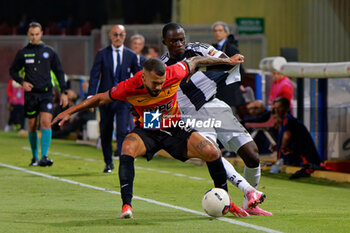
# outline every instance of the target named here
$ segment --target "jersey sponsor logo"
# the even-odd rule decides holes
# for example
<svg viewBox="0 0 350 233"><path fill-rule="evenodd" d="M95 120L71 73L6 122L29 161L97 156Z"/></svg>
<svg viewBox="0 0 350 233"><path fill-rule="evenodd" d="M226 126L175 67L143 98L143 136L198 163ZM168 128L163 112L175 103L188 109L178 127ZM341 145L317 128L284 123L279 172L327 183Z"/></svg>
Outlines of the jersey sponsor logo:
<svg viewBox="0 0 350 233"><path fill-rule="evenodd" d="M161 127L161 114L158 109L157 111L144 111L143 116L144 121L143 124L144 129L160 129Z"/></svg>
<svg viewBox="0 0 350 233"><path fill-rule="evenodd" d="M49 58L49 53L48 52L44 52L42 55L45 59Z"/></svg>
<svg viewBox="0 0 350 233"><path fill-rule="evenodd" d="M25 64L32 64L36 61L34 59L25 59Z"/></svg>
<svg viewBox="0 0 350 233"><path fill-rule="evenodd" d="M168 101L170 102L160 105L159 105L153 108L146 109L143 111L154 112L158 111L160 112L169 111L173 106L173 100Z"/></svg>
<svg viewBox="0 0 350 233"><path fill-rule="evenodd" d="M28 54L24 54L24 57L35 57L35 53L26 53Z"/></svg>

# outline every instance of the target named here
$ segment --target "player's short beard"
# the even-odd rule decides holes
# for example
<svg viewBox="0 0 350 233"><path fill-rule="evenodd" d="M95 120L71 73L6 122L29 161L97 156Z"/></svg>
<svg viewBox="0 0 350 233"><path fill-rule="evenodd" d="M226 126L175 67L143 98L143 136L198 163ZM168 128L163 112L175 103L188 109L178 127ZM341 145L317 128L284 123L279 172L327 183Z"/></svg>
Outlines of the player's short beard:
<svg viewBox="0 0 350 233"><path fill-rule="evenodd" d="M150 88L145 85L145 86L149 93L152 97L157 97L160 93L160 91L157 93L156 94L153 92L152 91Z"/></svg>

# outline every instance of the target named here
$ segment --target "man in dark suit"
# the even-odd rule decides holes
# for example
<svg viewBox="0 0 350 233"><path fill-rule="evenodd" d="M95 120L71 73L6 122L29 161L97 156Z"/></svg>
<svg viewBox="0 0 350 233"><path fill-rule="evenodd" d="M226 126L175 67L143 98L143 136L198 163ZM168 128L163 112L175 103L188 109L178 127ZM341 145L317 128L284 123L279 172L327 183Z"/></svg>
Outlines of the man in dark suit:
<svg viewBox="0 0 350 233"><path fill-rule="evenodd" d="M144 49L145 43L145 37L140 34L136 34L132 36L131 35L130 42L130 49L134 51L137 55L140 66L143 67L144 62L146 61L146 57L143 55L142 54L142 50Z"/></svg>
<svg viewBox="0 0 350 233"><path fill-rule="evenodd" d="M88 98L97 93L103 93L119 83L131 77L131 73L135 74L137 72L142 69L139 65L137 55L132 51L123 45L126 35L125 27L122 25L116 25L111 28L109 35L112 44L109 46L98 51L90 75ZM130 106L129 102L120 101L116 101L100 107L100 114L101 118L100 123L100 130L101 144L103 152L105 164L104 173L110 173L114 168L112 157L112 146L113 122L116 115L117 150L115 154L116 156L120 156L122 144L125 137L130 130L131 121Z"/></svg>
<svg viewBox="0 0 350 233"><path fill-rule="evenodd" d="M219 21L213 24L212 27L213 35L217 43L212 45L217 49L223 51L227 56L231 57L236 54L239 54L238 43L233 34L230 34L229 28L227 24L223 22ZM242 86L240 82L236 82L218 89L216 96L219 99L225 102L233 108L233 113L237 112L237 108L245 104L245 101L243 97L242 91L244 91L244 87ZM244 70L241 64L240 69L241 76L243 79Z"/></svg>

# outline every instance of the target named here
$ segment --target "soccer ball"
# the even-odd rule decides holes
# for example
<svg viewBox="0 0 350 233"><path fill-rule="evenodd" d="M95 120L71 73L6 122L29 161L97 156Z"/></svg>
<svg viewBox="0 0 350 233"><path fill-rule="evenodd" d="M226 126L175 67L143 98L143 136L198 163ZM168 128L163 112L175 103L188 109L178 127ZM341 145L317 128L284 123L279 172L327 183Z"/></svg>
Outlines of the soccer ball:
<svg viewBox="0 0 350 233"><path fill-rule="evenodd" d="M202 207L206 213L210 216L215 217L220 217L226 214L229 210L231 202L231 199L228 193L224 189L218 188L215 188L208 190L203 197L202 202Z"/></svg>

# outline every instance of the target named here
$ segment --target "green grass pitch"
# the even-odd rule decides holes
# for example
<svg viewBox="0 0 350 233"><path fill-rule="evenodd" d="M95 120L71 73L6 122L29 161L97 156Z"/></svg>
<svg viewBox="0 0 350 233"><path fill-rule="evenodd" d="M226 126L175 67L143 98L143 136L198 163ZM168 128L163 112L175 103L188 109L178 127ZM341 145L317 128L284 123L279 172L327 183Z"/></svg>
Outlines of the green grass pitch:
<svg viewBox="0 0 350 233"><path fill-rule="evenodd" d="M29 167L31 156L28 139L19 137L14 133L0 132L0 163L13 166L40 173L101 188L102 191L13 169L0 165L0 232L48 232L52 233L59 232L177 232L260 232L256 229L248 226L264 227L269 232L277 231L284 232L350 232L350 184L338 183L312 178L305 178L291 182L285 174L271 175L263 172L259 187L268 197L260 207L272 212L275 216L252 216L246 219L236 218L229 213L225 217L230 221L226 222L196 214L203 211L201 207L201 199L205 192L213 187L207 168L160 157L155 158L149 163L143 158L139 158L135 161L136 171L134 186L134 195L140 197L196 211L192 213L170 207L162 206L139 199L133 199L134 219L118 219L121 208L121 200L119 194L119 182L116 168L112 174L101 173L104 167L102 152L91 146L79 145L72 141L53 140L50 149L49 157L55 161L53 167ZM244 197L241 191L229 184L229 192L233 201L240 206ZM247 226L237 225L235 223L251 224ZM112 193L103 190L111 190L116 192ZM119 162L115 161L117 168Z"/></svg>

